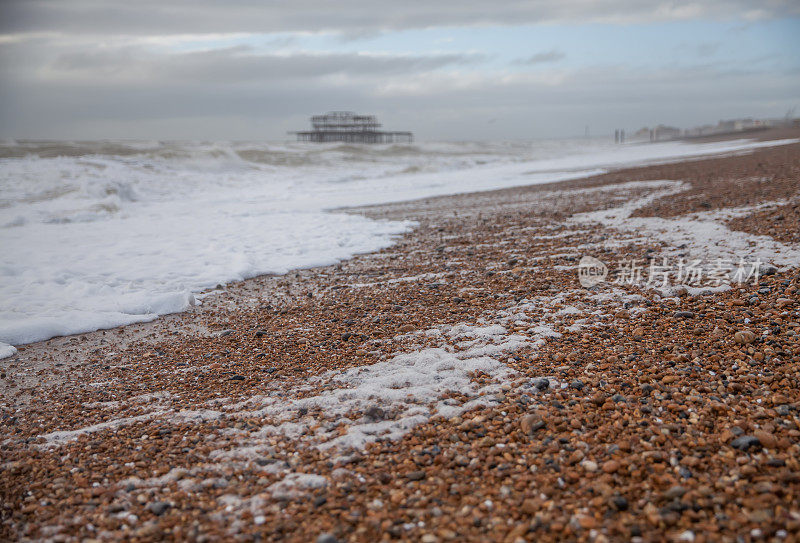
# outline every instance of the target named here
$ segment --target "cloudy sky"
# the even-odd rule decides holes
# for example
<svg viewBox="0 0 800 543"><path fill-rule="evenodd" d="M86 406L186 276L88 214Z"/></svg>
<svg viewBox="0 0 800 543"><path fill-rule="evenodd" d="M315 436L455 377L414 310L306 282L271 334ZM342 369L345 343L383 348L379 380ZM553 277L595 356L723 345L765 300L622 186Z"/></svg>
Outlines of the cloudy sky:
<svg viewBox="0 0 800 543"><path fill-rule="evenodd" d="M800 3L796 0L699 0L695 2L631 0L516 0L489 2L482 0L290 0L0 0L0 137L88 139L114 138L282 140L288 130L306 128L309 114L345 109L378 114L388 129L412 130L424 140L509 139L582 135L587 125L594 136L663 122L686 127L738 116L781 117L795 105L800 116Z"/></svg>

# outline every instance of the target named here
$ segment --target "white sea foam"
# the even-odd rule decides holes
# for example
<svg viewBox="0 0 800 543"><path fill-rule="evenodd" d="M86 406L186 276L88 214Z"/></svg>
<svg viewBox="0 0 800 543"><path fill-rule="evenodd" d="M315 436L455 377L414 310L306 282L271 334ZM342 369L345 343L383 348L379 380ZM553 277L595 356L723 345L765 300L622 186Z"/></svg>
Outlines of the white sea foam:
<svg viewBox="0 0 800 543"><path fill-rule="evenodd" d="M609 239L603 244L610 247L624 245L631 241L631 235L664 242L666 246L660 253L666 257L696 259L708 265L717 260L721 260L735 266L741 261L752 263L759 262L783 268L792 268L800 266L800 249L795 245L780 242L771 237L730 230L724 222L731 218L748 214L764 206L732 208L695 213L674 218L648 217L632 217L633 212L657 199L677 194L687 189L688 185L681 181L652 181L649 186L657 189L646 196L630 200L621 206L614 208L577 214L570 219L570 223L599 223L618 230L623 236ZM624 188L637 186L633 183L620 186ZM702 293L709 288L701 288Z"/></svg>
<svg viewBox="0 0 800 543"><path fill-rule="evenodd" d="M263 274L327 264L390 245L395 236L414 226L406 221L379 221L327 211L338 206L369 204L562 180L589 175L614 167L710 154L739 152L780 142L759 143L742 141L695 145L676 143L614 146L601 142L551 141L547 142L396 145L385 146L128 142L52 143L3 142L0 147L0 343L0 357L13 355L12 346L56 336L151 320L160 315L185 310L195 303L194 294L219 284Z"/></svg>

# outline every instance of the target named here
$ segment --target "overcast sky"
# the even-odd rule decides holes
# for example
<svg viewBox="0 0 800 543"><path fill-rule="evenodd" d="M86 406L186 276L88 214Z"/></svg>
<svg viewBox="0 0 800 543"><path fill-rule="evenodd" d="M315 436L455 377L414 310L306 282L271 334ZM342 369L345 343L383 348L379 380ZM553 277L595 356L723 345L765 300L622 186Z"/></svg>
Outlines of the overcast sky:
<svg viewBox="0 0 800 543"><path fill-rule="evenodd" d="M412 130L424 140L509 139L582 135L587 125L594 136L659 123L688 127L734 117L781 117L800 102L800 2L793 0L667 2L640 0L519 0L488 2L484 0L292 0L0 0L0 137L23 138L98 139L102 138L283 140L287 131L307 128L309 115L340 109L378 114L387 129Z"/></svg>

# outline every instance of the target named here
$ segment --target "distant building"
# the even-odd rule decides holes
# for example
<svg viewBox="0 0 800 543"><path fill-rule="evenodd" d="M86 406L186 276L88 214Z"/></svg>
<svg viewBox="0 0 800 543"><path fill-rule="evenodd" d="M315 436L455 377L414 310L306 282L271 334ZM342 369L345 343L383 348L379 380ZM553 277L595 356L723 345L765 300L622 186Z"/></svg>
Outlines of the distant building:
<svg viewBox="0 0 800 543"><path fill-rule="evenodd" d="M680 137L682 132L679 128L663 125L658 125L653 131L652 140L657 141L672 140Z"/></svg>
<svg viewBox="0 0 800 543"><path fill-rule="evenodd" d="M312 142L383 143L413 142L413 133L405 131L382 131L378 129L382 126L374 115L358 115L354 112L344 111L335 111L322 115L316 115L311 118L312 130L308 131L290 132L290 134L297 134L297 141Z"/></svg>
<svg viewBox="0 0 800 543"><path fill-rule="evenodd" d="M699 137L713 135L719 132L719 129L714 125L705 125L697 127L692 128L684 130L684 137Z"/></svg>
<svg viewBox="0 0 800 543"><path fill-rule="evenodd" d="M755 120L751 118L742 118L744 119L720 120L717 126L717 131L722 133L749 130L760 127L764 124L759 120Z"/></svg>
<svg viewBox="0 0 800 543"><path fill-rule="evenodd" d="M761 119L745 118L725 120L721 120L715 125L704 125L682 130L678 128L664 125L659 125L654 128L643 127L634 134L634 139L640 141L648 139L649 134L649 141L663 141L679 139L689 139L704 138L712 136L724 136L733 134L757 132L772 127L785 126L783 127L796 126L800 127L800 119L793 119L794 110L792 108L783 119Z"/></svg>

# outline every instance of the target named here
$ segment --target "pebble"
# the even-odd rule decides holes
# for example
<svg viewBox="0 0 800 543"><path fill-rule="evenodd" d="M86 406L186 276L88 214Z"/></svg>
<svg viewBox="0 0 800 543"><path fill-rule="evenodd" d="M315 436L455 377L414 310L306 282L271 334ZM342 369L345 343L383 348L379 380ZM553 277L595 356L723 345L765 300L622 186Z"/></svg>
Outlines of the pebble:
<svg viewBox="0 0 800 543"><path fill-rule="evenodd" d="M757 439L763 447L772 449L776 447L778 443L776 437L772 434L768 432L761 430L757 430L753 432L753 436Z"/></svg>
<svg viewBox="0 0 800 543"><path fill-rule="evenodd" d="M520 421L520 427L523 432L524 433L529 435L542 428L546 425L545 424L538 415L529 414L522 417Z"/></svg>
<svg viewBox="0 0 800 543"><path fill-rule="evenodd" d="M329 533L322 533L317 537L316 542L317 543L338 543L338 539L336 537Z"/></svg>
<svg viewBox="0 0 800 543"><path fill-rule="evenodd" d="M679 485L677 485L668 489L663 495L664 499L670 500L682 497L687 492L687 488Z"/></svg>
<svg viewBox="0 0 800 543"><path fill-rule="evenodd" d="M614 509L618 511L624 511L628 510L629 506L628 500L624 496L616 495L611 498L611 504Z"/></svg>
<svg viewBox="0 0 800 543"><path fill-rule="evenodd" d="M461 466L465 466L469 465L470 461L470 459L466 456L462 454L461 454L454 456L454 461L456 465Z"/></svg>
<svg viewBox="0 0 800 543"><path fill-rule="evenodd" d="M673 317L685 319L693 318L695 317L695 313L691 311L677 311L673 313Z"/></svg>
<svg viewBox="0 0 800 543"><path fill-rule="evenodd" d="M407 474L406 478L412 481L418 481L424 479L426 476L425 472L421 470L417 470L411 472Z"/></svg>
<svg viewBox="0 0 800 543"><path fill-rule="evenodd" d="M737 449L744 451L754 447L761 447L761 442L757 437L749 435L743 435L738 437L731 442L731 446Z"/></svg>
<svg viewBox="0 0 800 543"><path fill-rule="evenodd" d="M774 265L766 265L761 267L759 271L762 276L770 276L776 274L778 270L777 269Z"/></svg>
<svg viewBox="0 0 800 543"><path fill-rule="evenodd" d="M599 467L597 463L591 460L583 460L580 465L588 472L595 472L597 471Z"/></svg>
<svg viewBox="0 0 800 543"><path fill-rule="evenodd" d="M603 471L610 474L615 473L620 467L619 461L614 460L610 460L603 463L602 468Z"/></svg>
<svg viewBox="0 0 800 543"><path fill-rule="evenodd" d="M383 409L377 406L371 406L364 412L365 416L375 421L382 421L385 417L385 413Z"/></svg>
<svg viewBox="0 0 800 543"><path fill-rule="evenodd" d="M147 509L157 516L161 515L168 510L171 506L168 502L159 501L158 502L154 502L147 505Z"/></svg>
<svg viewBox="0 0 800 543"><path fill-rule="evenodd" d="M743 330L735 332L734 337L734 341L739 344L748 344L753 342L756 338L756 334L749 330Z"/></svg>

